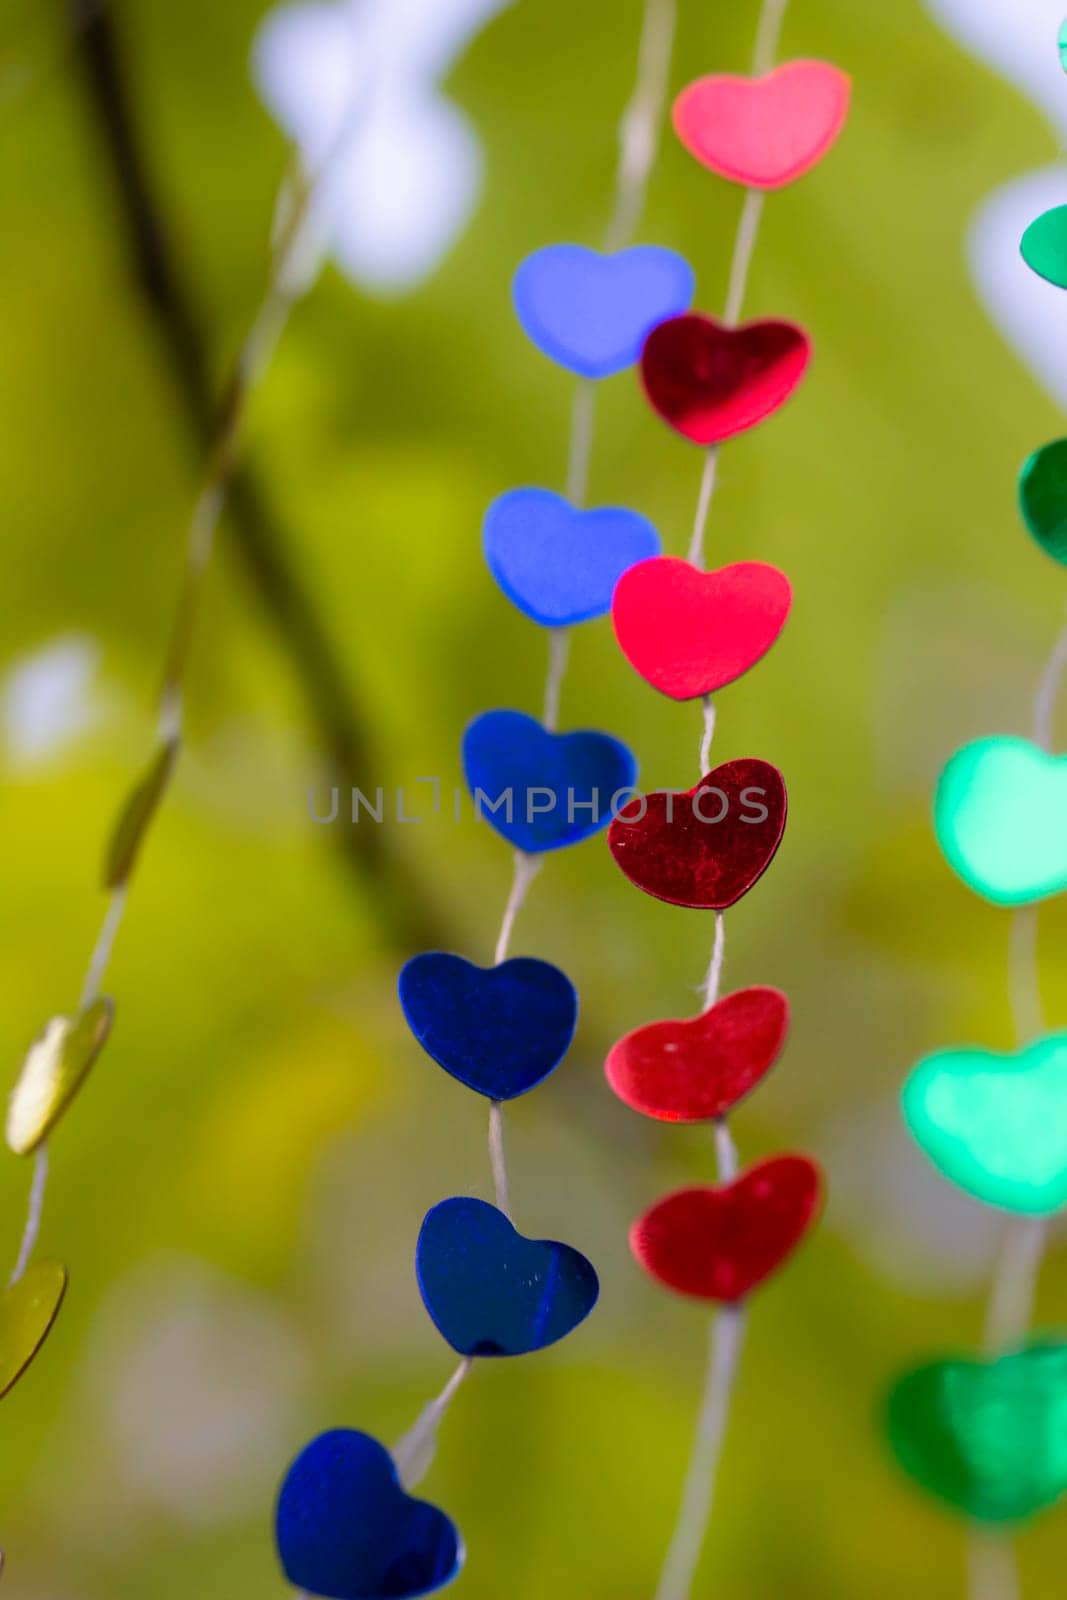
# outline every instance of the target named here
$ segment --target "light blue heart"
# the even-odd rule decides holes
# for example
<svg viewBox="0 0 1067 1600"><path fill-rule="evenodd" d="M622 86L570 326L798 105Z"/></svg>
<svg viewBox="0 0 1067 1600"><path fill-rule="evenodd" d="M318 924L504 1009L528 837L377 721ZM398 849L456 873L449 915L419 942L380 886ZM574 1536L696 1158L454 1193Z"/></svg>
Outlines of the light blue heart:
<svg viewBox="0 0 1067 1600"><path fill-rule="evenodd" d="M483 524L484 552L492 574L508 598L532 620L547 627L568 626L609 613L616 582L630 566L660 553L660 539L654 527L643 516L623 508L576 509L565 499L545 489L525 488L505 493L490 506Z"/></svg>
<svg viewBox="0 0 1067 1600"><path fill-rule="evenodd" d="M513 298L519 321L530 340L553 361L586 378L602 379L636 364L647 336L657 324L690 308L695 290L695 277L688 263L674 252L657 246L638 246L606 255L575 244L558 244L536 251L519 266L513 282Z"/></svg>

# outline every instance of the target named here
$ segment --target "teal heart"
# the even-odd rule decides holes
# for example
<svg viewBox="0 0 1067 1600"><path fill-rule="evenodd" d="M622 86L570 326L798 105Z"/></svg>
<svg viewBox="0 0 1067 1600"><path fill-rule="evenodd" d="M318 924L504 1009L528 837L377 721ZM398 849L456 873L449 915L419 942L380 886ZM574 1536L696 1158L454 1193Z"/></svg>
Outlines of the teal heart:
<svg viewBox="0 0 1067 1600"><path fill-rule="evenodd" d="M1037 1344L988 1364L963 1359L938 1361L907 1374L892 1388L887 1409L887 1428L890 1445L904 1469L931 1493L977 1522L1015 1523L1054 1503L1067 1491L1067 1345Z"/></svg>
<svg viewBox="0 0 1067 1600"><path fill-rule="evenodd" d="M972 889L996 904L1017 907L1067 889L1067 757L1055 758L1027 740L1002 735L979 740L959 750L944 769L936 793L934 819L937 838L949 864Z"/></svg>
<svg viewBox="0 0 1067 1600"><path fill-rule="evenodd" d="M1039 276L1060 288L1067 288L1067 206L1058 206L1044 213L1026 229L1021 242L1021 253L1028 266Z"/></svg>
<svg viewBox="0 0 1067 1600"><path fill-rule="evenodd" d="M1017 1054L1005 1055L973 1048L952 1049L933 1054L918 1064L903 1087L903 1117L918 1145L947 1178L983 1202L1011 1211L1034 1215L1048 1215L1067 1205L1067 1032L1044 1037Z"/></svg>
<svg viewBox="0 0 1067 1600"><path fill-rule="evenodd" d="M1034 452L1023 466L1019 482L1019 497L1022 514L1028 530L1048 555L1067 566L1067 439L1060 439Z"/></svg>
<svg viewBox="0 0 1067 1600"><path fill-rule="evenodd" d="M1065 20L1061 26L1058 43L1061 64L1066 72L1067 70L1067 20Z"/></svg>

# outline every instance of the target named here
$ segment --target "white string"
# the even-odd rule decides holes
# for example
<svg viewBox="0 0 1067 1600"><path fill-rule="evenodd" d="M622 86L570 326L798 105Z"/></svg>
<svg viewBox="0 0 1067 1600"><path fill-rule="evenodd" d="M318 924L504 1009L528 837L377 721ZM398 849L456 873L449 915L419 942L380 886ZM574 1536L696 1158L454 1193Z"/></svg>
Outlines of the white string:
<svg viewBox="0 0 1067 1600"><path fill-rule="evenodd" d="M546 729L553 732L558 728L562 688L569 658L570 642L570 631L567 627L549 629L549 664L546 678L542 721Z"/></svg>
<svg viewBox="0 0 1067 1600"><path fill-rule="evenodd" d="M494 964L499 966L507 957L510 943L517 917L524 903L530 886L543 864L541 857L530 855L522 851L515 851L513 880L495 949Z"/></svg>
<svg viewBox="0 0 1067 1600"><path fill-rule="evenodd" d="M494 1100L490 1101L488 1142L497 1208L510 1218L509 1189L504 1140L503 1107L501 1101Z"/></svg>
<svg viewBox="0 0 1067 1600"><path fill-rule="evenodd" d="M1041 679L1035 699L1033 721L1033 741L1046 751L1051 751L1053 744L1053 726L1056 703L1064 674L1067 669L1067 627L1059 635Z"/></svg>
<svg viewBox="0 0 1067 1600"><path fill-rule="evenodd" d="M413 1425L398 1442L392 1453L399 1479L404 1489L410 1492L420 1483L431 1465L435 1454L438 1430L454 1397L473 1367L473 1358L467 1356L461 1362L440 1394L426 1406Z"/></svg>
<svg viewBox="0 0 1067 1600"><path fill-rule="evenodd" d="M1038 915L1036 906L1016 908L1011 917L1009 940L1009 996L1015 1034L1020 1047L1027 1045L1045 1030L1037 952Z"/></svg>
<svg viewBox="0 0 1067 1600"><path fill-rule="evenodd" d="M715 1489L746 1325L746 1308L743 1302L723 1307L711 1323L708 1368L692 1454L686 1477L679 1516L658 1585L655 1600L688 1600L711 1518ZM718 1180L725 1184L734 1181L739 1169L737 1149L725 1118L718 1118L713 1126ZM722 913L717 913L716 947L721 943Z"/></svg>
<svg viewBox="0 0 1067 1600"><path fill-rule="evenodd" d="M124 884L111 891L100 931L89 961L80 1002L83 1009L93 1003L99 996L105 973L110 963L115 941L125 912L128 896L128 885Z"/></svg>
<svg viewBox="0 0 1067 1600"><path fill-rule="evenodd" d="M1021 1589L1013 1545L1010 1540L982 1528L972 1528L968 1540L968 1591L970 1600L1021 1600Z"/></svg>
<svg viewBox="0 0 1067 1600"><path fill-rule="evenodd" d="M36 1151L29 1197L27 1218L15 1266L9 1281L9 1286L16 1284L24 1274L33 1254L40 1231L49 1167L47 1145L43 1142Z"/></svg>
<svg viewBox="0 0 1067 1600"><path fill-rule="evenodd" d="M1047 1236L1047 1221L1043 1217L1011 1217L1005 1224L1004 1236L986 1319L985 1348L989 1354L996 1355L1023 1342L1031 1324L1037 1283Z"/></svg>
<svg viewBox="0 0 1067 1600"><path fill-rule="evenodd" d="M605 240L605 249L612 253L626 246L632 239L643 211L649 179L656 160L663 110L669 86L670 67L676 23L676 0L646 0L635 88L620 124L620 156L616 179L616 206Z"/></svg>
<svg viewBox="0 0 1067 1600"><path fill-rule="evenodd" d="M723 322L734 327L740 318L765 202L765 191L750 189L745 194L733 257Z"/></svg>
<svg viewBox="0 0 1067 1600"><path fill-rule="evenodd" d="M717 1001L720 989L725 956L725 923L724 914L721 910L715 912L715 927L713 947L710 963L703 986L703 1009L706 1013Z"/></svg>
<svg viewBox="0 0 1067 1600"><path fill-rule="evenodd" d="M566 488L566 498L577 508L584 507L587 496L595 417L596 383L588 378L580 378L576 386L572 410L572 418L568 451L568 464Z"/></svg>
<svg viewBox="0 0 1067 1600"><path fill-rule="evenodd" d="M752 71L754 76L762 76L773 68L778 51L788 0L766 0L761 13L754 50Z"/></svg>
<svg viewBox="0 0 1067 1600"><path fill-rule="evenodd" d="M703 566L704 558L704 543L706 526L716 482L719 450L717 446L712 446L705 454L693 530L687 556L689 563L698 566Z"/></svg>
<svg viewBox="0 0 1067 1600"><path fill-rule="evenodd" d="M711 755L711 750L716 724L716 709L712 699L709 695L703 697L703 729L699 755L700 777L705 776L709 770Z"/></svg>
<svg viewBox="0 0 1067 1600"><path fill-rule="evenodd" d="M739 1160L737 1148L725 1117L717 1119L714 1126L714 1135L719 1183L732 1183L737 1176L739 1171Z"/></svg>
<svg viewBox="0 0 1067 1600"><path fill-rule="evenodd" d="M656 1600L688 1600L710 1519L717 1476L745 1330L746 1313L743 1305L725 1306L712 1321L706 1385L698 1419L696 1439L683 1493L681 1512L656 1592Z"/></svg>

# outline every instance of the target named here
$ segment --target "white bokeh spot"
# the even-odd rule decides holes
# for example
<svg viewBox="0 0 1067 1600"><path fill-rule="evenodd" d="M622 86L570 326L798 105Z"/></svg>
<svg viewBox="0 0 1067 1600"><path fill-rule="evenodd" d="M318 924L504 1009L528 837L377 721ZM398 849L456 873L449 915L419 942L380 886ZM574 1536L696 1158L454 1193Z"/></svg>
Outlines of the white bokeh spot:
<svg viewBox="0 0 1067 1600"><path fill-rule="evenodd" d="M268 16L254 41L253 73L265 104L298 146L310 171L327 168L318 203L319 226L328 251L353 283L383 295L405 293L429 278L469 221L481 193L484 163L482 146L466 115L441 93L438 82L480 29L512 0L335 0L283 6Z"/></svg>
<svg viewBox="0 0 1067 1600"><path fill-rule="evenodd" d="M13 766L28 767L52 759L99 720L100 710L92 689L99 658L98 647L89 638L73 635L57 638L40 649L13 662L0 682L0 716L5 754Z"/></svg>
<svg viewBox="0 0 1067 1600"><path fill-rule="evenodd" d="M1020 241L1027 226L1049 208L1067 203L1067 165L1037 171L1002 187L985 202L976 215L968 237L968 256L972 277L991 320L1049 394L1061 405L1067 405L1067 301L1064 291L1038 278L1020 257ZM1047 116L1060 140L1067 137L1067 83L1058 48L1059 31L1067 13L1067 0L926 0L927 8L943 27L975 56L1023 92Z"/></svg>

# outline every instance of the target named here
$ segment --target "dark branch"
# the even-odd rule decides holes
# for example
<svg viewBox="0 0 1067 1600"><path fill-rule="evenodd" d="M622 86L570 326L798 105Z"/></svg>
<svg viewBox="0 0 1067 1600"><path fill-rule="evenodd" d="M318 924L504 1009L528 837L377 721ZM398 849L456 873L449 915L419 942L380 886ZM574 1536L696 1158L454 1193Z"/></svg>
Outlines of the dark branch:
<svg viewBox="0 0 1067 1600"><path fill-rule="evenodd" d="M67 0L93 117L113 179L132 270L156 330L199 453L208 452L217 433L219 403L213 389L203 319L171 247L163 209L152 180L133 105L120 42L107 0ZM288 553L287 543L253 473L245 466L234 475L229 501L229 525L243 568L295 667L311 720L328 755L333 781L345 788L369 785L373 764L367 738L337 656ZM388 850L382 830L367 824L348 828L342 819L330 832L363 887L379 891L390 937L403 951L443 944L436 914L404 862Z"/></svg>

